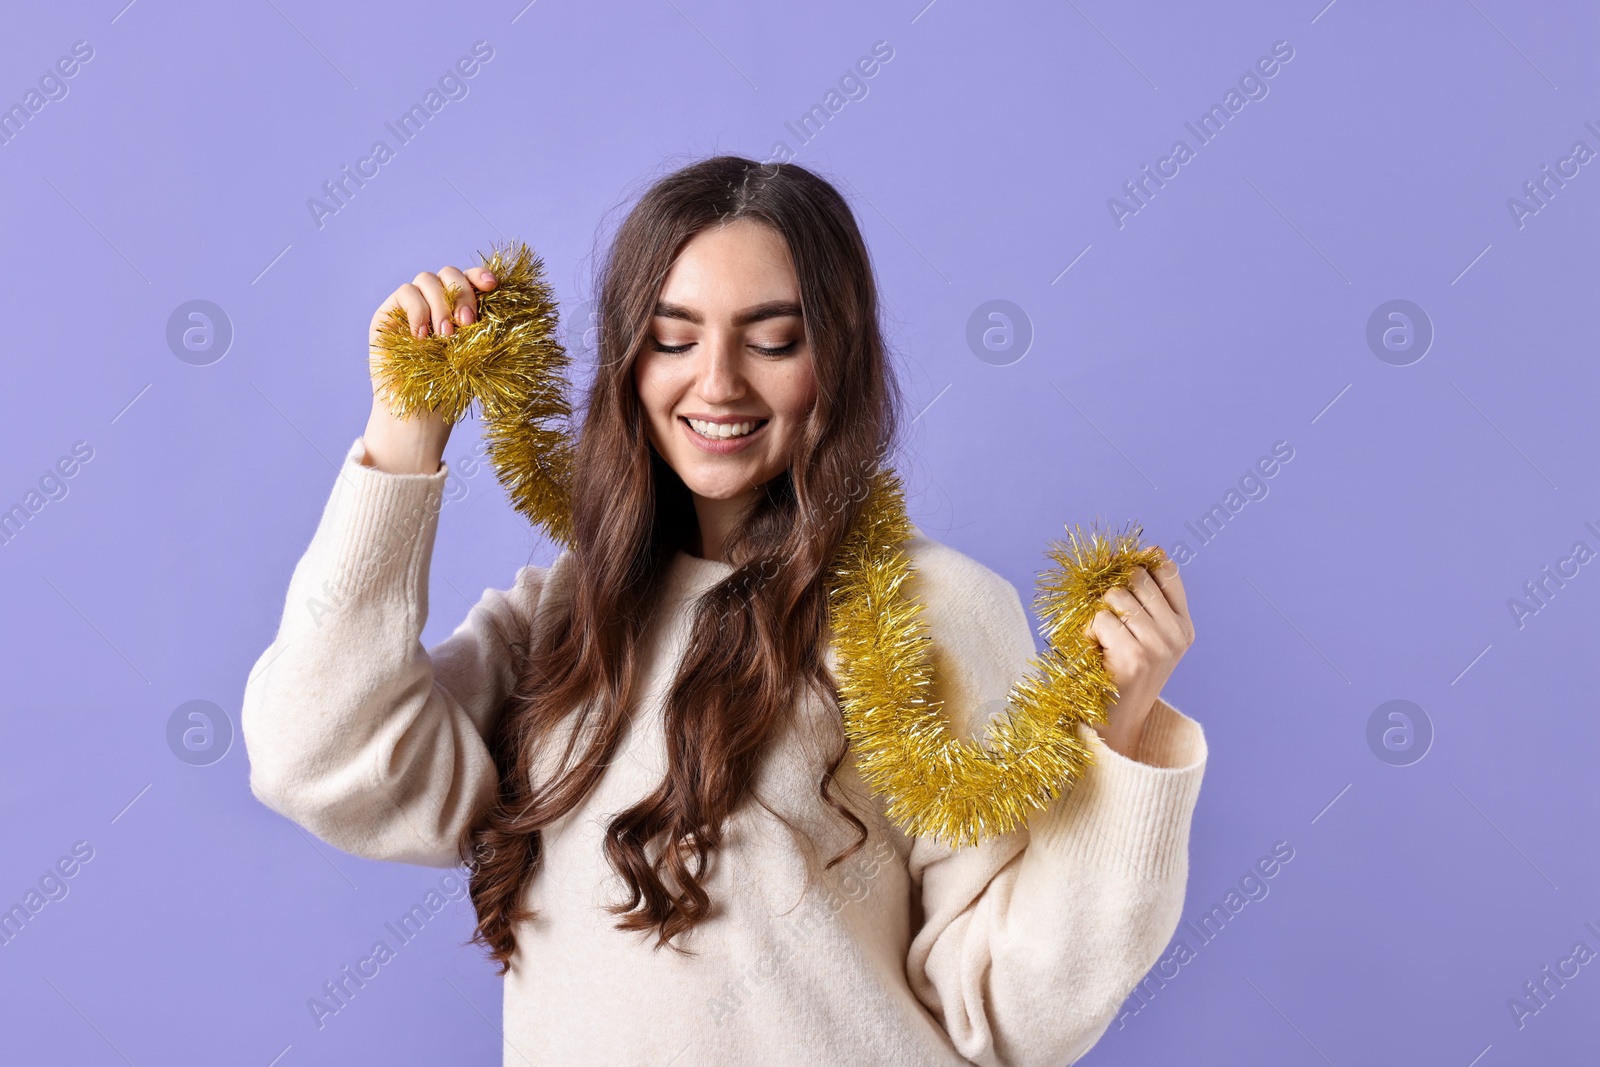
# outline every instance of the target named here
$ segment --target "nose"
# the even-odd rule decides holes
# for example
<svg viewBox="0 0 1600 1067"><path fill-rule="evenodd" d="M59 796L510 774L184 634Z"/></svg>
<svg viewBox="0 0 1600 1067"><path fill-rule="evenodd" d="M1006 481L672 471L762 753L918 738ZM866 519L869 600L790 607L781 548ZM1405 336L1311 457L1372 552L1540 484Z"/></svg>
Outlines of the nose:
<svg viewBox="0 0 1600 1067"><path fill-rule="evenodd" d="M741 397L745 391L742 363L742 354L737 345L737 339L724 333L717 332L706 338L700 347L699 390L704 400L711 404L729 403Z"/></svg>

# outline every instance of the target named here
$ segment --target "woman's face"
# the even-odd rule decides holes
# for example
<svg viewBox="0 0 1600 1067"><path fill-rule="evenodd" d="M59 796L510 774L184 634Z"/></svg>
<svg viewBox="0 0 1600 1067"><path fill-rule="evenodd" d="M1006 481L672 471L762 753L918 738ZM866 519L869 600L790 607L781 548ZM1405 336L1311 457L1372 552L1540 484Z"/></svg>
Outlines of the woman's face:
<svg viewBox="0 0 1600 1067"><path fill-rule="evenodd" d="M684 245L664 281L646 339L634 367L636 388L647 416L650 441L696 497L729 502L742 497L789 468L792 446L816 396L816 383L801 312L798 282L785 241L767 224L744 219L701 231Z"/></svg>

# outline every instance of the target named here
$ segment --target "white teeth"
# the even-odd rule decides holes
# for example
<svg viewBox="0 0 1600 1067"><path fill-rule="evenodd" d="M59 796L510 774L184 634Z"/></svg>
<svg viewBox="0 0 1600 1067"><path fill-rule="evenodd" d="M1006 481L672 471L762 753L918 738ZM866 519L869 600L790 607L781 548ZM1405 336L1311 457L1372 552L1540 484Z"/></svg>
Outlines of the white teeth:
<svg viewBox="0 0 1600 1067"><path fill-rule="evenodd" d="M758 425L757 421L728 424L719 424L693 419L688 419L689 425L703 436L714 438L727 438L741 436L753 431Z"/></svg>

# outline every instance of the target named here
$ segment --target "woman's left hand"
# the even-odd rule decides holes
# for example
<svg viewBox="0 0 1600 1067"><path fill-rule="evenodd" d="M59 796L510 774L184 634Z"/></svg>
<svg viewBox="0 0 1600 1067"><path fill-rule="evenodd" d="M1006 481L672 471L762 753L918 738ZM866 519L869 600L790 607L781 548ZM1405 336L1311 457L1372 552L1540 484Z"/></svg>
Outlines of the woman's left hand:
<svg viewBox="0 0 1600 1067"><path fill-rule="evenodd" d="M1104 662L1120 693L1108 706L1108 723L1094 727L1109 747L1129 758L1136 758L1144 724L1169 676L1196 636L1176 562L1168 558L1152 574L1143 567L1136 568L1128 587L1118 586L1101 597L1107 607L1098 611L1085 632L1100 642L1104 652Z"/></svg>

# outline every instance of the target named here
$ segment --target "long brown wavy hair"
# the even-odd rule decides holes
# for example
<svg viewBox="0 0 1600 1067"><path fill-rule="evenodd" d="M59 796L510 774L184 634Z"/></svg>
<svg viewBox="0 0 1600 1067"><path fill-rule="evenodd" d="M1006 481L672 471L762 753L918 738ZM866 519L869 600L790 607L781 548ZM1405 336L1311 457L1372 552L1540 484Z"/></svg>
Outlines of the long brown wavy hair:
<svg viewBox="0 0 1600 1067"><path fill-rule="evenodd" d="M478 921L472 941L484 945L506 974L515 948L514 926L536 916L522 901L541 859L541 828L573 809L595 786L619 749L636 695L634 676L652 594L675 551L691 544L698 523L689 490L651 445L633 374L664 279L685 242L704 229L743 218L770 225L787 243L799 284L804 324L818 389L786 470L761 487L724 546L733 572L702 596L664 710L668 771L658 788L609 822L604 845L609 864L627 885L631 899L610 907L621 930L654 930L658 950L708 917L713 905L702 883L731 813L746 799L754 772L770 741L789 718L802 686L837 701L837 689L822 658L829 631L825 568L862 508L865 480L896 445L900 397L879 326L877 288L866 247L850 208L832 184L800 166L721 155L679 169L653 184L626 216L596 274L599 334L595 375L587 391L572 471L573 537L562 596L548 598L519 677L489 738L501 781L496 801L464 834L461 853L475 856L470 891ZM856 842L827 862L831 868L867 840L865 824L828 792L848 747L842 743L817 783L822 800L857 829ZM560 760L547 772L544 744L564 721L570 731Z"/></svg>

